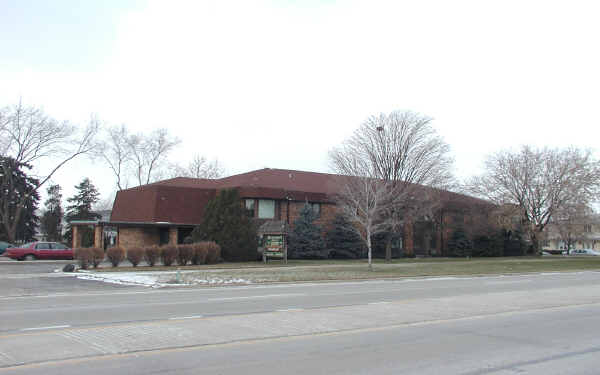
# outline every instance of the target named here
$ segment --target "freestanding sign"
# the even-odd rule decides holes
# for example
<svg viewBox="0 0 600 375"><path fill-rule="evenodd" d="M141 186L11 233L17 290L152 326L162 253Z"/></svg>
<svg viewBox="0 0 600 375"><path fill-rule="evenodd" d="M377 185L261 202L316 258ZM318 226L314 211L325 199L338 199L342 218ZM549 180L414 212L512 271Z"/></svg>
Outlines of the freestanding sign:
<svg viewBox="0 0 600 375"><path fill-rule="evenodd" d="M285 234L263 234L262 238L263 252L262 251L263 262L266 263L268 258L275 258L284 259L284 262L287 263L287 250Z"/></svg>

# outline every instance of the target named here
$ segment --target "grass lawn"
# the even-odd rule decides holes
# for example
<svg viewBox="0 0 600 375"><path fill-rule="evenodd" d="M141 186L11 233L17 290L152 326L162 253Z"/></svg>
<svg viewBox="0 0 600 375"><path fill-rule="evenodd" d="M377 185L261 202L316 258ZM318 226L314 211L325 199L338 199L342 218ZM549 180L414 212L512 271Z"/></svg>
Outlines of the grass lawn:
<svg viewBox="0 0 600 375"><path fill-rule="evenodd" d="M280 261L271 261L266 265L260 262L225 263L213 265L173 267L158 266L154 267L140 266L136 267L100 268L98 272L167 271L179 270L186 271L186 278L204 278L241 279L256 283L267 282L345 280L454 275L474 275L569 271L586 270L600 270L600 257L573 257L551 256L545 257L475 258L477 259L449 258L403 259L387 263L379 259L374 261L373 270L369 272L366 260L290 260L287 265Z"/></svg>

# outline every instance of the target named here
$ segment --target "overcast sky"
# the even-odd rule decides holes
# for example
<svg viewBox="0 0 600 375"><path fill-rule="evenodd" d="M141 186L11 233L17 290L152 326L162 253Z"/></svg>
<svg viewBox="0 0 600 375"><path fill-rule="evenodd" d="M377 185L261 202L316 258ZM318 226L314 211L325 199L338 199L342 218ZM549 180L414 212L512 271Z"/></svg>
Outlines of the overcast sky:
<svg viewBox="0 0 600 375"><path fill-rule="evenodd" d="M599 8L597 1L315 1L127 1L123 0L63 1L0 0L0 106L15 104L21 97L26 104L43 107L54 118L85 124L92 112L108 124L126 124L135 132L164 127L183 140L180 148L170 156L184 163L196 152L211 158L218 157L230 175L266 167L328 172L327 152L345 139L369 115L396 110L413 110L434 118L433 124L451 146L459 178L479 173L486 153L520 145L597 147L600 136L599 92L600 88ZM56 175L54 182L62 184L67 197L84 175L91 178L105 196L115 189L113 177L103 165L80 160Z"/></svg>

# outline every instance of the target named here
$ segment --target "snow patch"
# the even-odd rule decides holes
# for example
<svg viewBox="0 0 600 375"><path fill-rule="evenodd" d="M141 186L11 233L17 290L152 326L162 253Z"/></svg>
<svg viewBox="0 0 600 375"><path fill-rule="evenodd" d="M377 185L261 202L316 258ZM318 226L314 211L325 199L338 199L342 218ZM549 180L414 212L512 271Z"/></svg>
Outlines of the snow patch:
<svg viewBox="0 0 600 375"><path fill-rule="evenodd" d="M239 278L230 278L208 277L205 275L197 275L186 273L181 273L178 277L176 272L157 272L147 273L125 272L116 272L112 273L89 273L77 275L78 279L99 281L116 284L125 285L131 285L146 286L156 288L172 286L199 285L229 285L250 284L251 282L247 280Z"/></svg>

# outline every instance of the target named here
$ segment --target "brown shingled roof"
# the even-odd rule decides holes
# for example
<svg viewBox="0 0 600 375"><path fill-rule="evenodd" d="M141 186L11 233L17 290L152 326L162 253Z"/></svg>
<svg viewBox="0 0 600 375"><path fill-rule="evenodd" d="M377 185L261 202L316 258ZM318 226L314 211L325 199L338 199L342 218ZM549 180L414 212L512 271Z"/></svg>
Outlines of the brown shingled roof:
<svg viewBox="0 0 600 375"><path fill-rule="evenodd" d="M337 186L336 181L339 177L332 174L290 170L265 168L260 170L253 171L224 178L218 181L221 188L242 187L261 187L277 189L282 189L288 191L296 191L327 194L333 194L337 192Z"/></svg>
<svg viewBox="0 0 600 375"><path fill-rule="evenodd" d="M238 188L241 197L254 198L289 199L298 201L331 202L333 196L338 190L341 176L331 174L290 170L266 168L220 179L200 179L181 177L156 182L151 184L120 191L116 197L112 212L111 221L130 222L165 222L183 224L196 224L201 222L206 203L215 196L218 190L229 188ZM470 201L475 204L485 202L478 199L460 194L448 192L444 192L442 199L447 202L454 201Z"/></svg>

